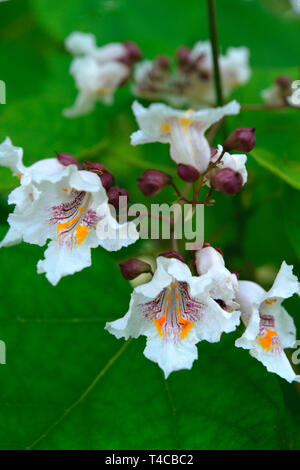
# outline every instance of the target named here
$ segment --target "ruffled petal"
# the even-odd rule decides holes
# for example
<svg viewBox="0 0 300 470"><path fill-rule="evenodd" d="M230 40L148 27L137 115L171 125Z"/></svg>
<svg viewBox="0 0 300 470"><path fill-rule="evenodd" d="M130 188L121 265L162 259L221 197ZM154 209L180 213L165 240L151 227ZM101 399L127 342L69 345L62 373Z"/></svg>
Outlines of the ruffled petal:
<svg viewBox="0 0 300 470"><path fill-rule="evenodd" d="M0 145L0 165L10 168L13 173L18 174L23 174L25 170L22 159L23 159L23 149L20 147L15 147L12 143L10 138L6 136L6 138Z"/></svg>
<svg viewBox="0 0 300 470"><path fill-rule="evenodd" d="M72 250L63 247L56 241L51 241L48 246L44 254L46 259L38 261L37 268L37 273L46 273L46 277L51 284L55 286L63 276L69 275L78 272L87 267L91 266L91 250L87 243L83 243Z"/></svg>
<svg viewBox="0 0 300 470"><path fill-rule="evenodd" d="M138 240L139 236L136 226L133 222L119 224L116 219L112 215L108 204L109 203L105 202L97 208L97 215L100 219L97 225L96 232L99 240L99 244L104 248L109 251L116 251L122 248L134 243Z"/></svg>

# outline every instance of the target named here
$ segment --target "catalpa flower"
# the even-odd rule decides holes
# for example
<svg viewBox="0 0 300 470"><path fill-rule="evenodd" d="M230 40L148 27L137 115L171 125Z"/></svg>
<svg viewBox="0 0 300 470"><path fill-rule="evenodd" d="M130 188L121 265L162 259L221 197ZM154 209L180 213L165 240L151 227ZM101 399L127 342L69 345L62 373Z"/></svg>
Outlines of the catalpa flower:
<svg viewBox="0 0 300 470"><path fill-rule="evenodd" d="M283 349L294 347L296 339L296 330L293 319L287 312L282 305L283 300L290 297L295 293L299 293L299 284L297 278L292 271L292 267L283 262L278 274L271 289L267 292L256 283L248 281L239 281L239 287L237 297L242 313L242 319L246 327L243 336L236 341L236 346L251 350L250 354L261 362L266 367L268 371L275 373L289 382L296 381L300 382L300 376L296 375L285 354Z"/></svg>
<svg viewBox="0 0 300 470"><path fill-rule="evenodd" d="M91 248L95 248L100 245L111 251L117 250L134 242L139 236L133 223L120 225L111 214L107 196L100 178L95 172L79 169L75 159L69 158L73 164L65 166L56 158L41 160L29 167L25 167L22 162L23 150L12 145L11 140L7 137L0 147L0 164L9 167L20 179L20 186L13 190L9 196L8 202L16 206L14 212L9 215L8 220L10 228L0 247L13 245L22 241L41 246L45 245L48 239L51 240L45 252L45 259L39 261L37 267L39 273L46 273L46 277L55 286L63 276L77 272L91 265Z"/></svg>
<svg viewBox="0 0 300 470"><path fill-rule="evenodd" d="M181 260L174 257L168 258L162 255L157 258L157 268L151 281L135 288L132 295L128 313L122 318L106 324L106 329L118 338L124 337L126 339L143 335L147 337L147 342L144 354L147 358L157 363L163 369L166 379L172 371L183 369L191 369L193 362L198 356L196 344L203 339L213 343L219 341L222 333L233 331L239 323L240 312L230 309L222 308L222 288L218 293L218 301L211 296L211 291L215 282L214 272L210 271L201 276L194 277L186 264Z"/></svg>
<svg viewBox="0 0 300 470"><path fill-rule="evenodd" d="M71 53L76 56L73 60L70 69L70 73L74 78L79 92L73 107L64 110L64 115L68 117L75 117L89 112L93 110L97 101L102 101L107 104L111 104L113 100L113 96L116 89L127 81L131 74L133 63L141 57L140 51L132 42L116 43L111 43L99 48L97 47L94 35L77 32L73 32L65 41L66 49Z"/></svg>
<svg viewBox="0 0 300 470"><path fill-rule="evenodd" d="M234 114L238 114L240 110L240 106L235 100L223 107L213 108L197 111L180 111L160 103L150 105L148 109L144 108L142 105L135 101L133 104L133 111L140 128L140 130L132 134L131 139L132 145L136 145L155 142L169 143L171 158L178 164L185 164L193 166L202 174L207 168L211 157L210 146L204 134L207 129L226 115Z"/></svg>
<svg viewBox="0 0 300 470"><path fill-rule="evenodd" d="M173 79L173 88L175 92L174 97L181 105L186 104L197 107L215 103L216 98L215 94L213 56L210 41L200 42L195 44L192 50L186 47L181 47L177 52L179 72ZM233 89L247 82L251 74L249 63L249 50L245 47L232 48L228 49L226 55L219 55L219 62L223 93L225 97L229 96ZM173 100L169 102L177 103Z"/></svg>

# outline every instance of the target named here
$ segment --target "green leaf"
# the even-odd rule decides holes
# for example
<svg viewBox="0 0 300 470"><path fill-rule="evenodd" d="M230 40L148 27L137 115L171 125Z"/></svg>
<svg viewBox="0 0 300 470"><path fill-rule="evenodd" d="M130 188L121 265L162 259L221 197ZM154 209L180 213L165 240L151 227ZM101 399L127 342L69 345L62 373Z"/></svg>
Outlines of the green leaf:
<svg viewBox="0 0 300 470"><path fill-rule="evenodd" d="M281 178L285 181L290 185L299 190L300 188L300 162L298 152L294 155L288 154L281 155L280 153L276 155L265 149L260 148L256 148L250 153L256 160L260 164Z"/></svg>

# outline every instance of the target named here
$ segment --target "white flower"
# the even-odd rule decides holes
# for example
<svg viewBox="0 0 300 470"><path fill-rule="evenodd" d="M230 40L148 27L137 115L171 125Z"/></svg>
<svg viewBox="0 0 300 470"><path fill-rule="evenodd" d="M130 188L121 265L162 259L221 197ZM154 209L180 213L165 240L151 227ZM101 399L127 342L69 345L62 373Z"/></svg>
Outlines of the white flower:
<svg viewBox="0 0 300 470"><path fill-rule="evenodd" d="M300 0L290 0L291 5L294 13L299 14L300 14Z"/></svg>
<svg viewBox="0 0 300 470"><path fill-rule="evenodd" d="M64 115L68 117L75 117L93 111L96 101L101 100L107 104L111 104L113 100L113 95L115 91L130 75L130 67L121 60L127 57L127 50L125 45L120 43L112 43L97 49L95 38L92 34L86 34L78 32L74 32L66 39L65 44L67 50L73 54L83 54L83 56L74 58L70 68L70 73L74 78L79 92L73 107L64 110Z"/></svg>
<svg viewBox="0 0 300 470"><path fill-rule="evenodd" d="M210 41L200 42L195 44L191 52L191 58L197 63L196 71L192 76L188 87L186 93L190 98L192 102L201 102L201 100L207 103L215 103L214 70L212 50ZM223 93L225 97L229 96L233 89L246 83L249 79L251 75L251 70L249 66L249 49L245 47L232 47L227 50L226 55L219 55L219 64L222 83Z"/></svg>
<svg viewBox="0 0 300 470"><path fill-rule="evenodd" d="M12 171L20 176L20 186L13 190L9 197L8 203L16 205L14 212L9 215L8 220L10 228L0 246L9 246L23 241L41 246L45 245L48 239L51 240L45 253L45 259L38 262L38 273L46 273L47 279L55 286L63 276L77 272L91 265L91 248L95 248L100 245L111 251L119 249L136 241L138 235L132 223L120 227L112 216L108 216L108 199L99 177L93 172L78 169L75 165L64 166L55 158L41 160L29 167L25 167L22 162L22 149L13 146L8 137L0 146L0 164L9 167ZM114 225L114 233L118 233L118 229L122 232L122 236L108 241L106 237L98 238L96 232L97 225ZM125 238L124 234L125 228L130 228L130 236ZM96 211L102 211L100 217Z"/></svg>
<svg viewBox="0 0 300 470"><path fill-rule="evenodd" d="M291 297L295 293L299 293L299 284L297 278L292 271L292 267L283 262L278 274L271 289L267 292L256 283L248 281L239 281L239 288L237 297L242 313L242 319L246 327L243 336L236 341L236 346L251 350L250 354L264 364L268 371L273 372L290 382L294 380L300 382L300 377L295 374L284 352L284 348L290 348L295 345L296 335L296 331L293 319L281 305L284 299Z"/></svg>
<svg viewBox="0 0 300 470"><path fill-rule="evenodd" d="M245 154L232 154L225 152L222 158L217 167L208 172L206 182L207 185L210 186L210 180L213 175L220 169L226 169L228 168L236 172L240 173L242 177L243 185L245 185L248 179L248 175L246 167L247 157ZM223 151L222 145L218 145L217 151L211 158L211 162L213 163L217 161Z"/></svg>
<svg viewBox="0 0 300 470"><path fill-rule="evenodd" d="M183 369L191 369L193 362L198 356L196 344L203 339L212 342L219 342L222 332L232 332L239 323L240 312L236 311L230 312L222 308L219 303L212 298L210 292L215 281L212 270L203 276L193 277L187 265L177 259L160 256L157 260L157 268L151 281L135 288L132 295L128 313L122 318L106 324L106 329L118 338L126 338L144 335L148 338L144 354L147 358L157 363L163 369L166 379L172 371ZM217 294L222 296L222 290Z"/></svg>
<svg viewBox="0 0 300 470"><path fill-rule="evenodd" d="M214 279L214 281L209 292L212 297L216 300L220 300L224 309L230 311L235 310L239 306L234 300L237 292L238 286L237 276L233 273L233 274L226 268L223 256L214 248L210 246L207 246L195 252L195 262L198 275L207 275Z"/></svg>
<svg viewBox="0 0 300 470"><path fill-rule="evenodd" d="M240 110L240 106L235 100L223 107L213 108L197 111L180 111L160 103L150 105L148 109L144 108L142 105L135 101L133 104L133 111L141 129L131 135L131 145L135 145L154 142L170 143L170 150L171 158L178 164L180 163L192 165L202 173L207 169L210 159L210 146L204 134L207 129L213 124L221 119L226 115L233 114L238 114Z"/></svg>

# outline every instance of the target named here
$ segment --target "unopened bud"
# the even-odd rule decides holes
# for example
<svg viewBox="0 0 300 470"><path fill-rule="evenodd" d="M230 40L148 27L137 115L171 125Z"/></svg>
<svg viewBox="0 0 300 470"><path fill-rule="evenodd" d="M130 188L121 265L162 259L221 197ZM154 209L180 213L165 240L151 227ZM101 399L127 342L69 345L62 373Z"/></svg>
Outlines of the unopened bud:
<svg viewBox="0 0 300 470"><path fill-rule="evenodd" d="M77 161L75 157L74 158L71 154L65 153L60 153L56 152L57 158L60 163L65 166L68 166L73 164L77 166L78 170L82 168L82 165Z"/></svg>
<svg viewBox="0 0 300 470"><path fill-rule="evenodd" d="M225 151L229 151L234 150L241 152L250 152L254 147L256 143L255 128L241 127L234 130L225 141L223 147Z"/></svg>
<svg viewBox="0 0 300 470"><path fill-rule="evenodd" d="M234 195L238 193L241 189L243 185L243 179L241 174L229 168L224 168L216 172L211 179L211 187L225 194L230 195Z"/></svg>
<svg viewBox="0 0 300 470"><path fill-rule="evenodd" d="M151 266L147 263L140 260L136 258L133 258L119 264L120 269L123 276L126 280L132 280L134 279L141 274L151 272Z"/></svg>
<svg viewBox="0 0 300 470"><path fill-rule="evenodd" d="M218 150L214 147L210 147L211 157L211 158L215 156L217 154Z"/></svg>
<svg viewBox="0 0 300 470"><path fill-rule="evenodd" d="M170 60L168 56L164 55L159 55L161 56L156 57L155 61L155 65L162 69L169 69L170 65Z"/></svg>
<svg viewBox="0 0 300 470"><path fill-rule="evenodd" d="M190 165L183 164L179 164L177 168L177 173L178 175L183 181L191 183L195 182L199 178L200 174L198 170L194 167Z"/></svg>
<svg viewBox="0 0 300 470"><path fill-rule="evenodd" d="M157 256L169 258L175 258L181 261L181 262L185 263L185 261L182 255L176 251L174 250L169 250L167 251L162 253Z"/></svg>
<svg viewBox="0 0 300 470"><path fill-rule="evenodd" d="M165 186L169 185L172 181L172 177L166 173L158 170L153 170L149 169L144 172L138 179L138 186L142 193L146 196L153 196L158 194Z"/></svg>
<svg viewBox="0 0 300 470"><path fill-rule="evenodd" d="M83 163L83 167L85 170L93 172L97 174L101 180L103 187L107 190L111 187L114 182L114 178L112 174L108 171L106 167L100 163L91 161L86 161Z"/></svg>
<svg viewBox="0 0 300 470"><path fill-rule="evenodd" d="M126 63L128 65L133 65L134 63L142 58L142 54L140 50L137 45L133 42L129 41L126 41L123 43L126 49L126 55L122 60L122 62Z"/></svg>
<svg viewBox="0 0 300 470"><path fill-rule="evenodd" d="M292 83L292 81L290 77L283 75L282 75L278 77L277 78L275 82L282 90L282 91L287 92L285 91L290 91Z"/></svg>
<svg viewBox="0 0 300 470"><path fill-rule="evenodd" d="M183 46L179 48L176 53L177 59L179 63L180 64L184 65L190 63L190 49L187 47Z"/></svg>
<svg viewBox="0 0 300 470"><path fill-rule="evenodd" d="M122 209L128 205L129 198L129 194L127 190L117 187L111 187L107 192L108 200L109 204L110 204L115 207L116 211Z"/></svg>

